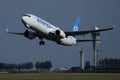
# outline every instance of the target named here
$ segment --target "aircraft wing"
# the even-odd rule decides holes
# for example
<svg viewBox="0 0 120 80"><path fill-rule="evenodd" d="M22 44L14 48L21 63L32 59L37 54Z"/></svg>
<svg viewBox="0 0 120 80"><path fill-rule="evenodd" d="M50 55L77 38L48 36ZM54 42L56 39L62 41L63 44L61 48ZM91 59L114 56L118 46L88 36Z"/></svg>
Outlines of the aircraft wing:
<svg viewBox="0 0 120 80"><path fill-rule="evenodd" d="M115 28L113 27L109 28L103 29L94 30L82 31L77 31L71 32L73 31L69 32L65 32L66 35L69 36L84 35L89 33L100 32L104 31L113 30Z"/></svg>
<svg viewBox="0 0 120 80"><path fill-rule="evenodd" d="M22 35L29 35L30 34L31 36L31 34L35 36L37 36L35 32L28 31L28 34L26 30L24 33L12 32L5 32L9 34Z"/></svg>
<svg viewBox="0 0 120 80"><path fill-rule="evenodd" d="M35 32L29 31L27 30L23 33L12 32L8 32L8 27L6 27L5 32L9 34L21 35L26 37L27 38L32 40L33 39L38 36Z"/></svg>
<svg viewBox="0 0 120 80"><path fill-rule="evenodd" d="M9 32L8 25L7 25L5 29L5 32L9 34L13 34L20 35L24 35L24 33L20 33L14 32Z"/></svg>
<svg viewBox="0 0 120 80"><path fill-rule="evenodd" d="M24 35L24 33L19 33L15 32L17 33L13 32L6 32L9 34L13 34L20 35Z"/></svg>
<svg viewBox="0 0 120 80"><path fill-rule="evenodd" d="M32 35L37 36L35 32L30 31L26 30L24 33L14 32L9 32L8 26L6 26L5 31L6 33L11 34L20 35L24 35L24 36L29 34Z"/></svg>

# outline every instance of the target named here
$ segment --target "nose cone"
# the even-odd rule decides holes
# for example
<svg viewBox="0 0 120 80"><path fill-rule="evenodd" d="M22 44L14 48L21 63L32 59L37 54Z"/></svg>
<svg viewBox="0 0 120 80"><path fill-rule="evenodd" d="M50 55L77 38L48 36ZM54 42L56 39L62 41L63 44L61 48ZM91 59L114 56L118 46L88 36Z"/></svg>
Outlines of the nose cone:
<svg viewBox="0 0 120 80"><path fill-rule="evenodd" d="M23 21L21 22L25 22L25 16L22 16L21 20Z"/></svg>
<svg viewBox="0 0 120 80"><path fill-rule="evenodd" d="M24 24L28 23L29 21L29 17L23 15L21 19Z"/></svg>
<svg viewBox="0 0 120 80"><path fill-rule="evenodd" d="M26 21L25 16L22 16L21 20L24 25L25 27L26 25Z"/></svg>
<svg viewBox="0 0 120 80"><path fill-rule="evenodd" d="M25 22L25 17L23 15L21 19L24 24Z"/></svg>

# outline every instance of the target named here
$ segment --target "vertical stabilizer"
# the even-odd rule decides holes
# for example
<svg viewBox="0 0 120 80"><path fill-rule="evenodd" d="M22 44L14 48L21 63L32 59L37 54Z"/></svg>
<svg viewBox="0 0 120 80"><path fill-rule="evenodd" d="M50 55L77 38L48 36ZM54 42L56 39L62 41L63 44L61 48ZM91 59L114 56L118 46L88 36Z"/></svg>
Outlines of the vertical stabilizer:
<svg viewBox="0 0 120 80"><path fill-rule="evenodd" d="M78 31L79 30L80 22L80 18L78 17L73 28L73 31Z"/></svg>

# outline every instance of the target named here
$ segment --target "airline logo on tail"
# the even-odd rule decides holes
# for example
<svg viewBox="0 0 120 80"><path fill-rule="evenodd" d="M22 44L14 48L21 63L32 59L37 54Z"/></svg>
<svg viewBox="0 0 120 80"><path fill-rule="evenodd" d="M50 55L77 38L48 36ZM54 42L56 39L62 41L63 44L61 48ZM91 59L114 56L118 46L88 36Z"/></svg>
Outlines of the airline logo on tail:
<svg viewBox="0 0 120 80"><path fill-rule="evenodd" d="M78 28L80 25L80 18L78 17L73 28L73 31L78 31L79 28Z"/></svg>

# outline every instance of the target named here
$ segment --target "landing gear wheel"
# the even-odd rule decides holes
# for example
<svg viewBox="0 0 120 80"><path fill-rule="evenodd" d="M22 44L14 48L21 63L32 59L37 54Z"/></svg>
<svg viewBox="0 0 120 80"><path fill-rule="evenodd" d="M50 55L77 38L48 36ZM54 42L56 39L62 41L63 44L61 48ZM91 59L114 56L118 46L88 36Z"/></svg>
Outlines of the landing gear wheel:
<svg viewBox="0 0 120 80"><path fill-rule="evenodd" d="M45 45L45 42L44 41L40 41L39 44L41 45Z"/></svg>

